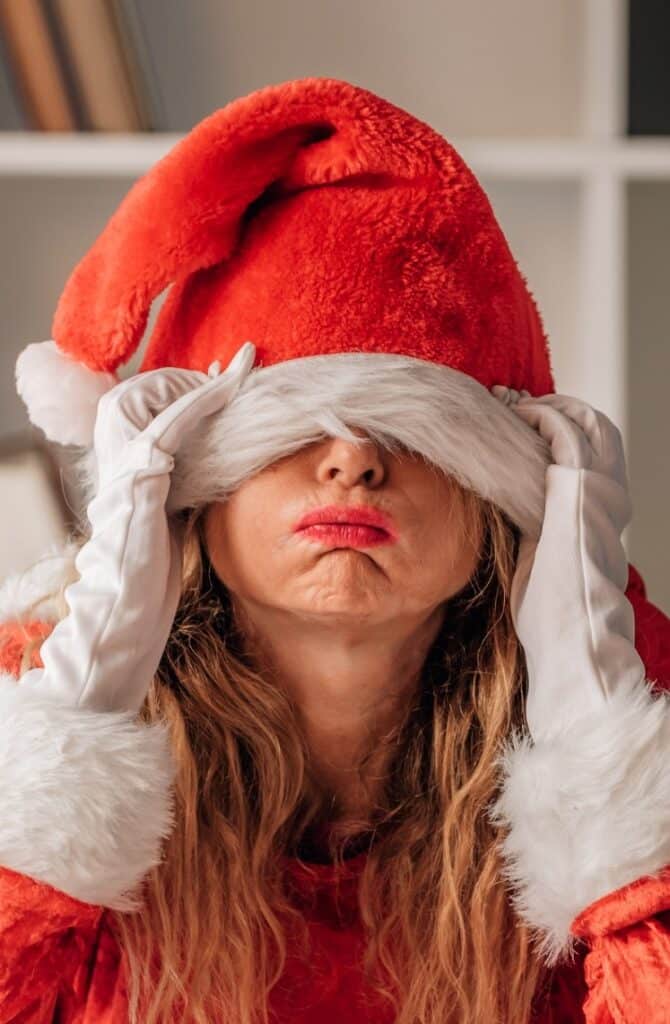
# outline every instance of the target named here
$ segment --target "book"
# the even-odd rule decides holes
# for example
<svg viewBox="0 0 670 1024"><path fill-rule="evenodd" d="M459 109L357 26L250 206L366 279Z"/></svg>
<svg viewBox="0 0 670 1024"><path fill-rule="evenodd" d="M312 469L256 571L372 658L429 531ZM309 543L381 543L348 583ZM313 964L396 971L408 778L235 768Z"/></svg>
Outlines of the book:
<svg viewBox="0 0 670 1024"><path fill-rule="evenodd" d="M11 70L10 59L5 39L0 33L0 131L16 131L29 130L31 126L27 114L24 110L21 96L19 92L15 78Z"/></svg>
<svg viewBox="0 0 670 1024"><path fill-rule="evenodd" d="M70 58L69 48L63 30L61 22L52 0L39 0L49 31L54 49L56 53L64 83L75 115L77 129L83 131L92 130L93 128L79 83Z"/></svg>
<svg viewBox="0 0 670 1024"><path fill-rule="evenodd" d="M50 0L54 12L58 17L73 69L93 130L111 132L131 132L145 130L146 118L138 101L128 71L127 58L124 54L123 42L109 4L104 0Z"/></svg>
<svg viewBox="0 0 670 1024"><path fill-rule="evenodd" d="M71 101L45 15L39 0L0 0L0 22L14 82L30 127L37 130L67 132L77 130L76 114Z"/></svg>
<svg viewBox="0 0 670 1024"><path fill-rule="evenodd" d="M169 131L164 99L160 89L157 64L154 60L148 28L136 0L108 0L111 13L122 41L122 51L126 59L127 70L146 131Z"/></svg>

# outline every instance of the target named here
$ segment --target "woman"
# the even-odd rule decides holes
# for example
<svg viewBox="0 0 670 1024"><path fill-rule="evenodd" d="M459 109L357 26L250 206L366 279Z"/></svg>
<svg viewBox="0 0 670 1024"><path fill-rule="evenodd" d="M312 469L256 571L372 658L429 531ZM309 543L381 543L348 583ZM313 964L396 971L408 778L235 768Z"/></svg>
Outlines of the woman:
<svg viewBox="0 0 670 1024"><path fill-rule="evenodd" d="M54 340L26 349L16 379L32 418L52 439L86 446L87 522L49 582L40 572L4 585L1 931L0 1019L118 1024L123 1021L591 1021L661 1021L670 959L670 853L667 824L670 621L651 604L619 541L631 513L620 435L606 417L575 399L555 394L537 311L476 181L448 144L414 119L364 90L330 79L308 79L263 89L212 115L136 185L68 282L54 321ZM151 299L174 280L138 374L119 383L113 372L139 341ZM43 597L50 581L60 601ZM240 332L261 342L236 344Z"/></svg>

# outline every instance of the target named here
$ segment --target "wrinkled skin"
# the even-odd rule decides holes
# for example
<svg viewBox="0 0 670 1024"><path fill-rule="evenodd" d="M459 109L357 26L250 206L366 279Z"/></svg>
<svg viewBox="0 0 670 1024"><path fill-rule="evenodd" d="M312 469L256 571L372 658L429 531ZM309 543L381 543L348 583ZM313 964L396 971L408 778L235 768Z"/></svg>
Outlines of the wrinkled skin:
<svg viewBox="0 0 670 1024"><path fill-rule="evenodd" d="M205 512L205 542L213 567L230 592L237 617L247 638L301 707L310 744L325 780L353 808L357 799L351 785L351 765L379 729L388 728L413 690L428 650L442 623L446 600L463 588L476 568L481 542L464 518L460 492L449 477L406 449L394 454L372 441L363 431L353 431L368 440L361 448L343 438L326 438L274 463L244 482L225 503L212 503ZM397 532L394 543L359 548L350 546L345 539L321 541L293 531L294 524L308 509L327 504L372 505L391 515Z"/></svg>

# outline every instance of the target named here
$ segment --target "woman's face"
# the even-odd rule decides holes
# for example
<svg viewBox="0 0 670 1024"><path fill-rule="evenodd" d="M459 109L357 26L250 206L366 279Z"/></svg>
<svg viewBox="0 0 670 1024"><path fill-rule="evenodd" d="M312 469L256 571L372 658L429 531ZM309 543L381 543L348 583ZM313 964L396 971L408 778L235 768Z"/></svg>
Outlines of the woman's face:
<svg viewBox="0 0 670 1024"><path fill-rule="evenodd" d="M232 594L244 603L292 612L297 616L368 625L405 617L421 617L462 589L476 568L481 542L473 524L466 522L459 491L451 479L409 451L392 454L371 440L363 430L352 430L368 442L360 447L342 438L325 438L277 461L244 482L226 502L208 505L204 518L205 543L213 568ZM314 531L296 530L296 523L312 509L324 505L372 506L390 519L393 537L376 544L354 533L328 534L322 527Z"/></svg>

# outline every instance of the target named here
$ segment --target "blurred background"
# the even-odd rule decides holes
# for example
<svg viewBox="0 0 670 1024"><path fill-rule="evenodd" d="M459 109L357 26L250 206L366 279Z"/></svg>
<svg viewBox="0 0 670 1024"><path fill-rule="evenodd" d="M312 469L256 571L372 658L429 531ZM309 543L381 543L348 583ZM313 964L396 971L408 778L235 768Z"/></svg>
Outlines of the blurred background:
<svg viewBox="0 0 670 1024"><path fill-rule="evenodd" d="M79 498L60 446L49 445L29 421L15 390L14 367L18 352L30 342L49 338L53 313L64 283L135 180L202 118L231 100L266 85L311 75L343 78L378 93L427 122L455 145L485 187L520 268L539 304L551 342L557 391L579 396L606 413L624 433L635 515L623 538L630 558L645 578L650 599L670 613L670 457L670 340L665 303L670 287L670 7L666 0L350 0L336 2L244 0L0 0L0 298L0 578L26 567L66 536ZM155 302L142 347L119 375L135 373L164 294Z"/></svg>

